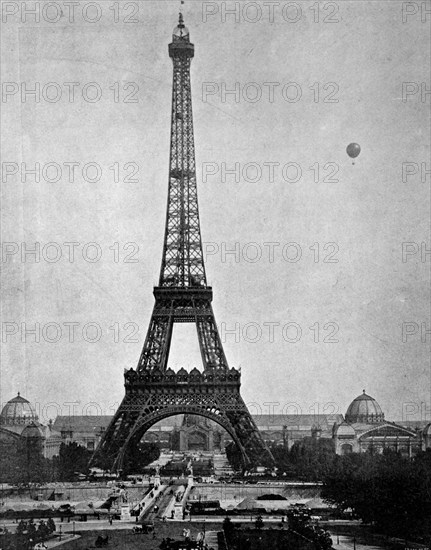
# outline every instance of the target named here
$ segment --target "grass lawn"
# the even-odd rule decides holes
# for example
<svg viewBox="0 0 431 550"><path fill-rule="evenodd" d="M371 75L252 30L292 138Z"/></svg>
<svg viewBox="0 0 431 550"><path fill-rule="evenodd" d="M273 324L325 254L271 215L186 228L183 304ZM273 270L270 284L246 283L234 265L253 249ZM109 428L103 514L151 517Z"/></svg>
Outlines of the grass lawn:
<svg viewBox="0 0 431 550"><path fill-rule="evenodd" d="M185 523L157 522L155 528L155 539L152 534L134 534L132 531L133 526L128 530L114 530L84 531L80 532L76 528L76 533L81 535L80 539L65 544L59 547L59 550L85 550L93 548L98 535L108 535L109 539L109 544L106 548L112 550L159 550L160 544L164 538L170 537L171 539L184 540L182 536L182 532L184 528L190 529L192 538L195 539L198 532L203 531L203 524L192 522L194 523L183 522ZM211 523L207 521L205 524L206 531L217 531L221 529L221 523Z"/></svg>

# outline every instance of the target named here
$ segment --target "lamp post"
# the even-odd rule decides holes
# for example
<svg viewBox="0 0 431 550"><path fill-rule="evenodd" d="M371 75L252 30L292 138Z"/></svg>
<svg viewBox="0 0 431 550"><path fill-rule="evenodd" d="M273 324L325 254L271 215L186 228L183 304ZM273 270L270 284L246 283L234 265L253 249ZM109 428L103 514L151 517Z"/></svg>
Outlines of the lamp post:
<svg viewBox="0 0 431 550"><path fill-rule="evenodd" d="M206 526L205 519L204 517L203 524L203 546L205 545L206 539Z"/></svg>
<svg viewBox="0 0 431 550"><path fill-rule="evenodd" d="M354 535L353 542L353 550L356 550L356 538Z"/></svg>
<svg viewBox="0 0 431 550"><path fill-rule="evenodd" d="M61 541L62 531L62 526L60 523L59 530L59 541Z"/></svg>

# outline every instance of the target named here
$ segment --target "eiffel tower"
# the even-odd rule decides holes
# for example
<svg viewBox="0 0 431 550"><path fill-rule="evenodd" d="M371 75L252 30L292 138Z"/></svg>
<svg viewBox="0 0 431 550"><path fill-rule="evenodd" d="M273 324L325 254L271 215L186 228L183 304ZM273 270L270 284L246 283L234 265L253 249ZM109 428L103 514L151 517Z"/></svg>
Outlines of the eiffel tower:
<svg viewBox="0 0 431 550"><path fill-rule="evenodd" d="M227 431L240 450L244 467L273 463L273 457L264 442L240 394L240 372L234 368L229 368L217 328L212 307L212 289L207 283L202 250L197 192L191 93L190 68L194 48L180 12L179 22L173 33L173 39L169 46L169 54L173 61L173 80L168 200L162 262L159 283L154 289L155 304L142 352L136 369L125 370L125 396L95 452L91 463L115 470L122 470L127 450L133 445L137 445L147 430L155 423L169 416L185 413L204 416L215 421ZM195 368L189 373L183 368L175 372L167 366L174 323L195 323L203 365L203 372Z"/></svg>

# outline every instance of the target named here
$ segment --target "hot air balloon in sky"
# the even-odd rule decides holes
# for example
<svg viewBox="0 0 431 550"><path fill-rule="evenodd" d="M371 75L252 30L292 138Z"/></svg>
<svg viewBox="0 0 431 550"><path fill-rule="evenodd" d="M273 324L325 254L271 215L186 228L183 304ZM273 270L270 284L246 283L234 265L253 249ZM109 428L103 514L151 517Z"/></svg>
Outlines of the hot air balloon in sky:
<svg viewBox="0 0 431 550"><path fill-rule="evenodd" d="M357 157L360 153L361 152L361 148L359 144L355 143L351 143L347 146L346 150L347 154L353 159ZM355 164L353 161L352 164Z"/></svg>

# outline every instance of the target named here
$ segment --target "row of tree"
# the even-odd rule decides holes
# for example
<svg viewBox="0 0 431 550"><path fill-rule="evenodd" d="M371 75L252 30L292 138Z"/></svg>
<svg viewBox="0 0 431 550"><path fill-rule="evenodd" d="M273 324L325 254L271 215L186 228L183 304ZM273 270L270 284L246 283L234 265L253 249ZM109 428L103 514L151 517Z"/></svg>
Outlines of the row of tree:
<svg viewBox="0 0 431 550"><path fill-rule="evenodd" d="M61 444L58 455L50 459L44 458L40 441L36 439L32 441L21 439L16 446L8 446L0 449L0 482L21 486L20 485L40 484L52 481L70 481L76 478L76 472L88 473L88 463L91 456L91 452L75 443Z"/></svg>
<svg viewBox="0 0 431 550"><path fill-rule="evenodd" d="M366 523L375 525L378 530L388 534L411 537L431 545L431 450L424 451L411 459L388 449L381 454L373 452L353 453L343 456L336 455L332 440L308 438L294 444L291 449L275 446L271 448L276 463L277 473L287 479L298 479L306 481L323 481L322 496L327 502L334 504L341 511L350 510ZM232 465L237 468L241 468L241 456L234 446L228 445L227 452Z"/></svg>
<svg viewBox="0 0 431 550"><path fill-rule="evenodd" d="M271 450L275 460L278 472L287 478L308 481L319 481L329 472L336 457L334 444L332 439L311 438L310 437L294 443L290 450L279 446L273 446Z"/></svg>
<svg viewBox="0 0 431 550"><path fill-rule="evenodd" d="M329 471L336 456L333 441L329 439L307 438L299 442L296 442L289 450L285 447L275 445L271 447L271 451L274 458L278 474L288 479L312 481L319 481ZM227 457L230 463L235 470L241 470L242 466L242 457L240 451L234 443L229 443L226 448Z"/></svg>
<svg viewBox="0 0 431 550"><path fill-rule="evenodd" d="M412 537L427 543L431 543L431 450L419 454L411 459L403 457L395 452L387 450L380 454L365 453L336 456L328 472L322 477L323 487L321 496L327 501L334 504L341 510L350 509L366 523L374 524L382 531L392 535Z"/></svg>
<svg viewBox="0 0 431 550"><path fill-rule="evenodd" d="M0 452L0 482L16 485L23 485L40 484L55 481L71 481L76 480L76 474L79 473L89 475L89 462L93 453L75 442L66 444L62 443L59 450L59 455L49 459L43 457L42 446L39 438L23 438L15 445L1 445ZM125 460L125 473L134 473L141 472L143 468L160 456L160 448L155 443L141 443L128 453Z"/></svg>

